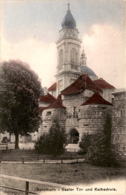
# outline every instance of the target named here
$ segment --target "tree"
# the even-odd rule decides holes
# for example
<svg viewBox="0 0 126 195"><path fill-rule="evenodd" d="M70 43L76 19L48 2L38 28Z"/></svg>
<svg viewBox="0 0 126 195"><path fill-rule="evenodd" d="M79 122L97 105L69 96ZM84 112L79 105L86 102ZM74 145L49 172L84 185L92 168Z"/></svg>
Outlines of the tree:
<svg viewBox="0 0 126 195"><path fill-rule="evenodd" d="M54 120L52 125L48 133L41 136L38 140L35 145L35 150L39 153L46 154L50 154L55 156L58 155L62 154L65 150L66 136L64 128L62 128L59 124L57 120Z"/></svg>
<svg viewBox="0 0 126 195"><path fill-rule="evenodd" d="M39 80L36 74L30 69L28 65L22 62L18 61L11 61L7 62L3 62L1 65L0 78L0 123L1 129L2 131L6 131L15 135L15 149L19 148L19 135L25 135L28 133L33 132L38 130L40 119L39 111L38 106L38 99L42 91L41 85Z"/></svg>
<svg viewBox="0 0 126 195"><path fill-rule="evenodd" d="M64 148L66 141L66 136L64 128L63 128L59 125L58 120L54 119L53 123L49 131L49 148L50 154L57 155L61 154L63 153L65 149Z"/></svg>
<svg viewBox="0 0 126 195"><path fill-rule="evenodd" d="M49 139L49 135L47 134L43 134L43 136L42 134L36 142L35 145L35 149L37 153L44 154L49 154L49 144L48 146Z"/></svg>

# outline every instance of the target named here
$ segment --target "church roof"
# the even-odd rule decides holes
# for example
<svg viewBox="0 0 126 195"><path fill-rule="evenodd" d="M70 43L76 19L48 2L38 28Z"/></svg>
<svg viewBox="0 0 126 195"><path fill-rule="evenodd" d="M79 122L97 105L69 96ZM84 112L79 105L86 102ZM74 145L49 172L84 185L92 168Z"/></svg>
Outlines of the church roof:
<svg viewBox="0 0 126 195"><path fill-rule="evenodd" d="M87 74L83 74L85 75L82 75L73 83L62 91L61 94L66 95L78 94L82 92L86 89L87 89L91 90L95 92L99 91L103 91L98 87L97 86L92 80L91 80Z"/></svg>
<svg viewBox="0 0 126 195"><path fill-rule="evenodd" d="M51 103L52 103L56 100L55 97L48 93L48 94L40 97L39 100L40 102Z"/></svg>
<svg viewBox="0 0 126 195"><path fill-rule="evenodd" d="M94 95L90 97L87 101L82 104L83 105L97 104L103 104L108 105L112 105L112 104L104 99L99 93L94 93L96 94L92 94Z"/></svg>
<svg viewBox="0 0 126 195"><path fill-rule="evenodd" d="M48 89L48 91L56 91L57 86L56 82L52 84Z"/></svg>
<svg viewBox="0 0 126 195"><path fill-rule="evenodd" d="M96 84L96 85L102 89L115 89L115 87L110 84L106 81L103 79L101 78L97 80L92 81Z"/></svg>
<svg viewBox="0 0 126 195"><path fill-rule="evenodd" d="M47 107L46 108L46 109L53 108L65 108L62 103L61 95L59 95L57 99L51 104Z"/></svg>
<svg viewBox="0 0 126 195"><path fill-rule="evenodd" d="M97 77L94 71L87 66L81 66L81 72L84 74L88 74L90 76L96 76Z"/></svg>
<svg viewBox="0 0 126 195"><path fill-rule="evenodd" d="M72 15L71 11L69 7L69 3L68 5L68 9L66 14L63 20L62 24L62 28L76 28L76 23L74 17Z"/></svg>
<svg viewBox="0 0 126 195"><path fill-rule="evenodd" d="M46 107L39 107L39 112L42 113L44 109L48 108Z"/></svg>

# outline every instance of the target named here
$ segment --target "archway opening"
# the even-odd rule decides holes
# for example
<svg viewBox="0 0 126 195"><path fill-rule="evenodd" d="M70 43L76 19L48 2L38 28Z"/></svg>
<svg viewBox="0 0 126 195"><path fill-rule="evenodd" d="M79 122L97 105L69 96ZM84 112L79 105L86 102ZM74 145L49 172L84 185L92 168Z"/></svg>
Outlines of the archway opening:
<svg viewBox="0 0 126 195"><path fill-rule="evenodd" d="M74 128L70 130L69 135L69 143L73 144L77 144L79 140L79 135L78 131Z"/></svg>

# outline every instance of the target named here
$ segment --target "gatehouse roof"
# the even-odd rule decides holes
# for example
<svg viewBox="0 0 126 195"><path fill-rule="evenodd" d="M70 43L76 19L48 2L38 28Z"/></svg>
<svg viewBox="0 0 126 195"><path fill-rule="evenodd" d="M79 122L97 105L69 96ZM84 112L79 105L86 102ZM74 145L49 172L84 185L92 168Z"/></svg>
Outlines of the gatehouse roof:
<svg viewBox="0 0 126 195"><path fill-rule="evenodd" d="M46 109L53 108L65 108L62 103L62 99L60 94L55 101L47 107L46 108Z"/></svg>
<svg viewBox="0 0 126 195"><path fill-rule="evenodd" d="M55 97L48 93L46 94L48 95L41 96L39 99L40 102L48 103L52 103L57 99Z"/></svg>
<svg viewBox="0 0 126 195"><path fill-rule="evenodd" d="M99 93L94 93L96 94L92 94L94 95L90 97L87 101L82 104L83 105L97 104L111 105L112 105L112 104L104 99Z"/></svg>

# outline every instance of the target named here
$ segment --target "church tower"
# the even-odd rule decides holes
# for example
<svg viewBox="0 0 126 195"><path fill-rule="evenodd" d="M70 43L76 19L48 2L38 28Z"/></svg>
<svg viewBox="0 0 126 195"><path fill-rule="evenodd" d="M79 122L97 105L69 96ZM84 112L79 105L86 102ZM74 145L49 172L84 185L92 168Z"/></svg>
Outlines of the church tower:
<svg viewBox="0 0 126 195"><path fill-rule="evenodd" d="M77 79L81 73L80 64L80 54L81 42L78 35L79 35L78 29L76 28L76 24L75 20L72 15L70 8L70 4L68 4L68 8L62 24L61 23L62 28L59 32L59 38L57 42L58 61L57 72L56 79L57 77L57 94L58 94L64 89Z"/></svg>

